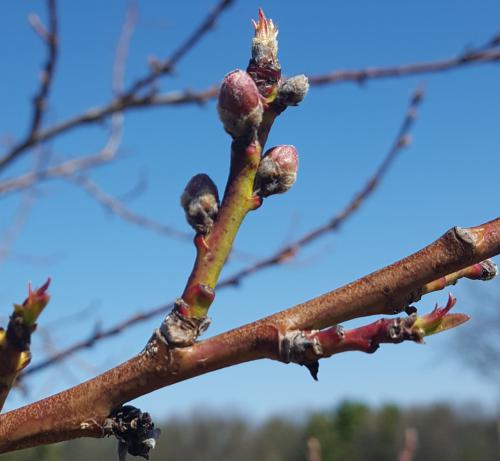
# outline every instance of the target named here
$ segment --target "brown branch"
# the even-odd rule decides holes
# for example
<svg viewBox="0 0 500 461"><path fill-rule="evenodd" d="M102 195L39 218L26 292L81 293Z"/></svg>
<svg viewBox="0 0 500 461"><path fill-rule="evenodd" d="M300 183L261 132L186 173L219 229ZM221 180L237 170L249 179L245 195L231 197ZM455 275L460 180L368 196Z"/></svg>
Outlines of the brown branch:
<svg viewBox="0 0 500 461"><path fill-rule="evenodd" d="M218 95L218 85L214 85L206 89L197 91L177 91L161 94L133 95L125 99L119 97L101 106L87 110L83 113L67 119L37 133L29 143L21 143L14 146L4 156L17 155L23 151L58 135L83 125L99 122L116 112L155 106L171 106L189 104L201 104L213 99ZM309 76L309 81L312 86L318 86L328 84L337 84L345 82L358 83L371 79L396 78L407 76L441 72L484 63L493 63L500 60L500 50L496 48L498 44L497 40L492 39L488 46L466 52L448 59L387 67L378 67L356 70L342 70L324 74ZM0 170L3 168L0 159Z"/></svg>
<svg viewBox="0 0 500 461"><path fill-rule="evenodd" d="M154 67L149 73L135 81L128 90L117 96L108 104L99 108L91 109L80 115L55 125L43 131L38 130L42 113L52 78L54 65L57 55L57 20L55 8L55 0L48 0L50 19L50 31L53 38L50 42L50 54L45 69L45 76L42 80L42 86L39 93L35 99L35 110L31 129L29 135L22 141L12 147L0 160L0 172L4 169L15 159L26 150L59 134L81 125L99 121L113 114L131 108L149 105L155 95L139 96L138 92L143 88L153 83L158 77L171 72L176 64L204 37L207 32L213 28L217 19L224 10L229 7L233 0L221 0L197 29L174 52L170 58L160 63L155 63ZM133 22L133 14L129 14L126 22ZM199 100L203 99L203 95L194 98ZM171 103L175 105L174 98Z"/></svg>
<svg viewBox="0 0 500 461"><path fill-rule="evenodd" d="M361 190L354 197L345 208L326 224L300 238L296 241L284 247L272 256L265 258L234 274L221 280L217 286L218 290L239 284L246 277L258 271L284 262L297 253L300 248L331 231L336 231L346 219L351 216L376 188L399 152L408 145L409 134L416 117L416 112L423 96L421 89L417 89L412 96L407 112L391 148L386 156L372 177ZM24 376L37 372L49 367L81 350L94 346L96 342L118 335L127 328L141 322L165 313L171 309L175 300L131 317L117 324L106 330L95 332L88 338L77 342L49 358L29 368L23 375ZM2 191L0 184L0 196Z"/></svg>
<svg viewBox="0 0 500 461"><path fill-rule="evenodd" d="M104 330L94 330L88 338L81 340L66 348L59 351L48 358L30 367L22 373L22 377L30 375L57 364L59 362L65 360L77 352L93 347L97 342L118 335L126 329L139 323L168 312L173 308L175 300L171 302L134 315ZM497 269L495 265L490 259L481 262L452 273L424 285L417 291L423 295L446 288L445 287L456 283L461 278L467 278L473 280L481 280L486 281L491 279L497 275ZM405 310L410 313L415 309L409 307ZM222 288L230 286L223 281Z"/></svg>
<svg viewBox="0 0 500 461"><path fill-rule="evenodd" d="M436 241L418 252L396 263L331 292L271 316L185 348L169 349L158 333L152 337L147 346L139 355L93 379L48 398L0 416L0 452L7 451L80 437L102 437L104 422L112 410L123 403L160 388L212 371L252 360L267 358L282 360L279 349L280 337L292 330L322 329L353 318L377 314L393 313L419 297L421 287L432 281L500 253L500 218L473 228L452 228Z"/></svg>
<svg viewBox="0 0 500 461"><path fill-rule="evenodd" d="M35 31L47 45L48 49L48 55L40 77L41 82L38 91L33 100L33 111L30 129L24 140L15 146L6 154L0 160L0 170L4 169L18 156L29 147L37 144L35 140L38 136L46 109L48 96L53 82L55 68L58 56L58 22L56 0L47 0L48 19L49 21L48 30L45 30L36 16L30 16L30 21Z"/></svg>

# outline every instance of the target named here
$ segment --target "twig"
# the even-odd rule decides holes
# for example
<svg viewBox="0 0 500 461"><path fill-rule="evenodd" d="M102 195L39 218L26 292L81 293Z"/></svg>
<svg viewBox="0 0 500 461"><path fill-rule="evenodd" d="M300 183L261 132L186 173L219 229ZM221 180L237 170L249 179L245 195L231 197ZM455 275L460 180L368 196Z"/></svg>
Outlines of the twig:
<svg viewBox="0 0 500 461"><path fill-rule="evenodd" d="M121 98L116 98L104 105L87 110L83 113L67 119L39 132L29 143L20 143L14 146L5 154L4 158L15 155L39 143L44 142L60 134L79 126L99 122L116 112L155 106L171 106L187 104L201 104L213 99L218 95L218 85L214 85L206 89L198 91L178 91L155 95L149 94L142 96L135 95L125 100ZM349 71L336 71L331 73L309 76L309 80L312 86L316 86L328 84L338 84L344 82L353 82L357 83L372 79L392 78L429 73L441 72L483 63L493 63L500 60L500 50L495 48L498 44L496 40L491 40L491 48L468 51L457 56L442 60L387 67L378 67ZM0 172L3 168L0 159Z"/></svg>
<svg viewBox="0 0 500 461"><path fill-rule="evenodd" d="M500 218L476 227L451 229L435 242L407 258L336 290L284 311L185 348L169 348L158 334L152 337L144 351L137 356L93 379L53 396L0 416L0 453L46 443L56 442L81 437L103 437L103 424L111 411L126 402L157 389L219 369L262 358L284 360L280 354L280 338L289 331L325 328L350 319L374 314L393 313L396 306L406 305L413 300L421 287L432 281L500 253Z"/></svg>
<svg viewBox="0 0 500 461"><path fill-rule="evenodd" d="M46 0L49 20L48 30L44 29L36 15L30 15L30 21L35 31L42 39L46 44L48 48L48 55L41 74L40 79L41 80L39 89L33 100L33 111L30 129L26 137L18 145L14 147L0 159L0 171L6 167L19 155L29 147L37 144L36 140L38 136L46 109L48 96L52 85L56 63L58 56L58 21L56 4L56 0Z"/></svg>
<svg viewBox="0 0 500 461"><path fill-rule="evenodd" d="M15 238L21 230L25 223L33 207L35 200L34 194L29 190L23 197L16 215L12 223L5 231L0 241L0 263L8 257L10 250L10 248Z"/></svg>
<svg viewBox="0 0 500 461"><path fill-rule="evenodd" d="M174 51L170 57L162 61L154 60L151 64L151 72L135 81L123 96L124 100L137 94L140 90L156 81L158 77L172 72L179 61L214 27L216 22L219 17L233 2L233 0L220 0L203 21L181 45Z"/></svg>
<svg viewBox="0 0 500 461"><path fill-rule="evenodd" d="M30 375L38 372L64 360L71 356L77 352L93 347L98 341L112 337L117 335L129 327L138 323L167 312L173 307L173 302L168 304L162 305L143 313L139 313L107 329L103 330L98 329L94 330L88 338L77 342L66 348L58 351L45 360L39 362L27 368L22 374L20 378L21 380Z"/></svg>
<svg viewBox="0 0 500 461"><path fill-rule="evenodd" d="M128 222L160 234L166 236L181 240L187 240L192 241L192 235L178 230L174 228L143 216L128 209L122 202L117 199L112 197L104 192L96 183L86 176L79 174L71 178L71 181L79 186L102 205L104 208Z"/></svg>
<svg viewBox="0 0 500 461"><path fill-rule="evenodd" d="M123 91L126 63L130 44L137 20L138 13L137 10L137 6L135 3L131 3L127 9L124 22L120 34L117 45L113 67L112 90L115 95L119 95Z"/></svg>
<svg viewBox="0 0 500 461"><path fill-rule="evenodd" d="M115 158L119 146L121 141L123 121L123 115L120 113L114 113L112 119L112 123L111 132L104 148L96 154L71 159L39 171L33 171L17 177L4 181L0 183L0 196L26 189L43 180L71 177L77 173L85 172L88 169L108 163Z"/></svg>
<svg viewBox="0 0 500 461"><path fill-rule="evenodd" d="M51 83L57 48L57 19L55 15L55 0L47 0L49 5L51 18L51 32L55 31L54 38L51 42L51 49L50 58L46 67L47 79L43 79L41 91L35 100L35 111L31 130L29 135L22 141L12 147L0 160L0 172L4 169L16 158L26 150L59 134L80 125L99 121L117 112L141 105L148 105L153 98L153 93L143 97L136 95L140 90L153 82L162 75L172 71L174 66L187 54L214 25L220 14L231 4L233 0L221 0L203 22L183 44L164 62L156 64L151 72L135 81L126 92L118 95L108 104L100 108L88 110L83 114L50 127L44 131L38 130L44 103ZM132 23L134 13L130 13L124 27Z"/></svg>

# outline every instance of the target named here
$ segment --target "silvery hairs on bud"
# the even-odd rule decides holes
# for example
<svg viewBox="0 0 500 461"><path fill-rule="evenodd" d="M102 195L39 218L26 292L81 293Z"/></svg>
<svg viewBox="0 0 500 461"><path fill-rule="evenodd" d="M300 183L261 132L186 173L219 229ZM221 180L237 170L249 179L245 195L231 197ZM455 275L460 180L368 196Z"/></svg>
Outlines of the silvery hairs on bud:
<svg viewBox="0 0 500 461"><path fill-rule="evenodd" d="M294 146L290 145L281 145L268 150L261 160L256 176L254 186L254 190L257 195L264 197L285 192L290 189L296 180L298 167L298 155Z"/></svg>
<svg viewBox="0 0 500 461"><path fill-rule="evenodd" d="M181 205L184 209L187 221L196 232L205 235L211 231L219 209L219 199L217 187L210 177L205 174L197 174L190 179L181 197Z"/></svg>
<svg viewBox="0 0 500 461"><path fill-rule="evenodd" d="M303 100L307 93L309 89L309 85L308 78L304 75L297 75L286 80L281 83L278 91L278 95L280 102L286 106L296 106Z"/></svg>
<svg viewBox="0 0 500 461"><path fill-rule="evenodd" d="M217 107L220 119L223 123L225 130L234 138L246 136L256 131L262 120L263 112L263 107L258 89L255 83L247 72L240 70L235 70L226 75L223 81L220 89Z"/></svg>

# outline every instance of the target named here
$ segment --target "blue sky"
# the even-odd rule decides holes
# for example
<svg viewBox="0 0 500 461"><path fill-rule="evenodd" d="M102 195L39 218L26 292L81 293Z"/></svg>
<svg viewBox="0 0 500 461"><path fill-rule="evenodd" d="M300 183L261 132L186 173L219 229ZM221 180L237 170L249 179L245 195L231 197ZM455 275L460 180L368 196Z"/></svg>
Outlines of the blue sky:
<svg viewBox="0 0 500 461"><path fill-rule="evenodd" d="M272 197L246 220L236 241L237 248L259 258L323 222L339 210L372 173L393 141L414 87L425 81L426 95L413 132L414 144L402 153L380 187L361 210L336 234L322 239L298 255L294 262L249 277L239 288L220 291L211 310L211 335L259 318L328 291L418 250L454 225L473 226L498 216L498 173L500 166L500 67L488 63L442 74L313 88L302 105L288 110L276 123L267 145L294 144L300 153L299 181L287 195ZM13 256L0 263L0 316L5 320L12 302L23 299L28 279L37 284L52 276L52 301L40 321L40 329L50 330L57 347L63 347L101 327L179 296L193 263L194 249L191 243L172 240L127 224L108 213L73 184L53 181L36 187L37 202L12 247ZM286 75L399 64L450 57L473 45L481 45L499 30L500 6L494 1L395 2L341 1L305 3L239 1L222 16L217 26L179 65L174 76L161 79L160 90L202 89L219 81L229 70L247 65L252 30L250 22L260 5L279 24L280 60ZM443 400L459 403L475 400L490 408L498 402L498 390L455 359L453 333L430 338L426 347L410 344L383 347L373 356L356 353L343 354L321 363L319 383L313 382L304 368L261 361L224 370L164 389L137 400L140 406L160 417L208 406L221 412L234 407L252 416L330 406L347 397L378 404L389 401L406 404ZM109 194L119 195L129 190L141 174L147 174L148 190L127 204L135 211L187 231L178 199L189 177L199 172L208 173L223 190L229 162L229 140L216 116L215 103L203 105L133 111L125 115L125 133L117 161L91 175ZM46 122L50 124L110 100L112 62L127 3L94 1L60 2L61 52ZM46 52L27 24L26 15L34 10L44 17L43 3L25 0L0 4L0 55L2 59L0 131L3 140L24 135L27 128L36 78ZM148 56L166 57L203 17L211 2L168 2L139 2L139 19L130 50L126 76L128 83L144 73ZM45 396L107 369L141 350L160 318L134 328L29 381L29 400ZM107 124L77 129L50 143L54 160L91 153L105 145ZM481 293L498 293L498 283L474 285L466 280L452 290L459 299L456 309L473 315L481 309ZM23 197L15 194L0 201L0 231L10 224ZM27 156L3 174L12 177L32 165ZM444 291L419 303L426 311L447 296ZM28 401L18 393L7 402L10 409ZM46 263L25 263L19 254L49 259ZM41 335L36 335L34 364L42 355ZM223 273L229 274L246 262L233 261Z"/></svg>

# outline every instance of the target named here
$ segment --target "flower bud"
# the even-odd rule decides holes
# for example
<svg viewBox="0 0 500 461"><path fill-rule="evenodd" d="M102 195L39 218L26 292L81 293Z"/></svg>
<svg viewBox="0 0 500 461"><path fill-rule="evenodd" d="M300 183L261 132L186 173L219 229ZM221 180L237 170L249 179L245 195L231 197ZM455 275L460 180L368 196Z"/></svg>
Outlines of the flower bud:
<svg viewBox="0 0 500 461"><path fill-rule="evenodd" d="M281 102L286 106L296 106L303 100L309 89L309 85L308 78L304 75L297 75L286 80L280 85L279 89L278 96Z"/></svg>
<svg viewBox="0 0 500 461"><path fill-rule="evenodd" d="M268 150L262 158L257 172L254 186L254 190L256 194L262 197L285 192L292 187L296 180L298 167L298 155L294 146L290 145L281 145Z"/></svg>
<svg viewBox="0 0 500 461"><path fill-rule="evenodd" d="M257 65L269 67L276 66L279 68L277 57L278 49L278 44L277 40L278 30L277 26L273 23L272 19L267 19L262 9L259 8L258 15L259 16L258 21L252 21L255 31L255 35L252 41L252 59Z"/></svg>
<svg viewBox="0 0 500 461"><path fill-rule="evenodd" d="M184 209L187 221L196 232L205 235L211 231L213 224L218 212L219 204L219 198L217 188L215 184L207 174L198 174L191 178L186 187L181 197L181 205Z"/></svg>
<svg viewBox="0 0 500 461"><path fill-rule="evenodd" d="M277 94L278 85L281 77L281 68L277 58L278 48L278 40L277 42L278 29L271 19L268 20L260 8L258 21L252 21L255 29L255 35L252 42L251 58L247 68L247 71L255 82L258 88L260 93L267 102L273 101Z"/></svg>
<svg viewBox="0 0 500 461"><path fill-rule="evenodd" d="M219 115L226 131L233 137L241 137L257 129L262 120L263 108L259 92L255 83L247 72L240 70L235 70L225 76L219 92L218 109Z"/></svg>

